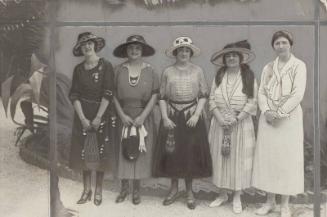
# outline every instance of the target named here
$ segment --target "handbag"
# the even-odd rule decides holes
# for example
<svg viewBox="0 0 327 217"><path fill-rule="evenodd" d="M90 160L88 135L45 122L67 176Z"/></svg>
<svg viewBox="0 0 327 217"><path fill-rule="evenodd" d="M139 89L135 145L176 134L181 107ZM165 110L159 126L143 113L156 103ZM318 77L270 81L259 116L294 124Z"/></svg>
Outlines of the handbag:
<svg viewBox="0 0 327 217"><path fill-rule="evenodd" d="M138 158L140 154L139 147L140 141L139 128L136 128L136 133L135 135L131 135L131 130L133 126L129 126L131 127L125 128L123 129L122 142L121 140L122 150L122 154L125 159L132 162L135 162ZM126 133L126 128L127 130L127 135L125 135Z"/></svg>
<svg viewBox="0 0 327 217"><path fill-rule="evenodd" d="M175 151L176 147L176 143L175 139L174 130L168 130L167 135L167 137L165 145L165 149L167 153L173 153Z"/></svg>
<svg viewBox="0 0 327 217"><path fill-rule="evenodd" d="M230 156L231 142L231 128L225 128L223 131L223 139L222 143L221 152L222 156L227 158L228 157Z"/></svg>

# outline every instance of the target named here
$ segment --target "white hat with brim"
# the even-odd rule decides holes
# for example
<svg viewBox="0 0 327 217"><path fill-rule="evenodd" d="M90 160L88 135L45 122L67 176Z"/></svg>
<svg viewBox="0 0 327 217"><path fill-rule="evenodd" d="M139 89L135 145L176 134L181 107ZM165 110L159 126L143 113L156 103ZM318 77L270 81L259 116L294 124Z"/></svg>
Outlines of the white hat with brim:
<svg viewBox="0 0 327 217"><path fill-rule="evenodd" d="M242 41L226 45L223 49L213 54L211 58L211 61L214 65L223 66L225 65L223 61L223 56L228 53L232 52L236 52L241 54L243 57L242 63L245 64L250 62L254 60L255 58L255 54L250 50L250 46L248 42L245 40L243 41Z"/></svg>
<svg viewBox="0 0 327 217"><path fill-rule="evenodd" d="M174 51L179 48L182 47L187 47L191 49L193 53L193 56L198 56L200 53L200 49L194 45L193 44L191 38L182 36L184 37L180 37L174 40L173 45L173 46L167 49L166 52L165 52L168 57L175 58Z"/></svg>

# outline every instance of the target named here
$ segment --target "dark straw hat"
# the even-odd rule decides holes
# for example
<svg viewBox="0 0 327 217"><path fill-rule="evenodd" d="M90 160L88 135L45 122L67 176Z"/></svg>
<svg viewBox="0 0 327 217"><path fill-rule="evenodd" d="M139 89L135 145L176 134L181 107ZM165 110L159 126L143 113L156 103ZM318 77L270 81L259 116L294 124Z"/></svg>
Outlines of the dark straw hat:
<svg viewBox="0 0 327 217"><path fill-rule="evenodd" d="M105 45L105 40L102 38L95 35L90 32L82 32L84 33L80 33L78 36L77 42L73 49L73 52L74 56L83 56L83 54L81 50L81 45L86 42L91 40L95 42L95 52L99 52Z"/></svg>
<svg viewBox="0 0 327 217"><path fill-rule="evenodd" d="M228 44L221 50L213 54L211 58L211 62L216 65L220 66L224 66L223 57L226 54L231 52L235 52L239 53L243 56L243 60L242 63L248 63L254 60L255 58L255 54L251 51L251 47L247 40L244 40Z"/></svg>
<svg viewBox="0 0 327 217"><path fill-rule="evenodd" d="M114 49L113 54L114 56L122 58L126 58L127 56L127 46L134 43L141 44L142 46L142 56L150 56L154 55L155 51L154 48L147 44L143 36L139 35L132 35L127 38L125 43L121 44L117 47Z"/></svg>

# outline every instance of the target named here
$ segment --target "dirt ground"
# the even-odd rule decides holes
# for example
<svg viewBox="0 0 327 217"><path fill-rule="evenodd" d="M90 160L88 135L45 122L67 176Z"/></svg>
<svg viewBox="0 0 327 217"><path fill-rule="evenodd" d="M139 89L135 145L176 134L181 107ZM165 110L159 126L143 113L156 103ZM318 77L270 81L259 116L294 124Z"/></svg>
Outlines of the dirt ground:
<svg viewBox="0 0 327 217"><path fill-rule="evenodd" d="M19 148L14 146L15 139L14 134L16 126L12 123L10 119L5 118L4 112L0 101L0 120L1 120L0 133L0 216L7 217L45 217L49 216L49 172L23 162L19 156ZM63 178L60 178L59 182L62 201L67 208L75 210L74 215L80 217L154 217L198 217L202 216L207 217L230 217L234 216L243 217L251 217L255 216L254 211L258 205L251 204L239 215L233 214L231 204L227 204L218 208L208 208L209 200L198 200L196 210L189 210L185 204L185 199L182 198L171 206L166 207L162 206L163 195L158 195L155 193L144 193L148 196L142 196L142 203L137 206L133 205L130 199L118 205L114 202L117 195L117 189L114 190L109 187L105 187L103 194L103 201L102 205L98 207L93 204L93 201L83 205L77 205L76 202L80 196L82 189L82 183ZM301 205L292 205L292 210L296 210L296 217L309 217L313 216L312 208ZM278 208L267 217L279 217ZM22 115L19 112L18 117Z"/></svg>

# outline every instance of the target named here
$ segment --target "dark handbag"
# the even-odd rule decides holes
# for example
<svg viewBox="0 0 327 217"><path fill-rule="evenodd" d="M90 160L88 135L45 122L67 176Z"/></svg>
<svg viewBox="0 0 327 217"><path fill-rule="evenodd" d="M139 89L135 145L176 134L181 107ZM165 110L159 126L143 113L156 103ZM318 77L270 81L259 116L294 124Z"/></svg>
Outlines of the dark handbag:
<svg viewBox="0 0 327 217"><path fill-rule="evenodd" d="M227 128L223 130L223 139L222 143L221 152L222 156L227 158L228 157L230 156L231 142L231 128Z"/></svg>
<svg viewBox="0 0 327 217"><path fill-rule="evenodd" d="M137 127L136 131L136 135L130 135L131 133L131 127L128 127L127 130L127 136L128 137L124 138L126 127L125 129L122 136L123 137L121 142L122 150L122 154L125 159L132 162L135 162L138 158L140 154L139 147L140 138L139 135L139 130Z"/></svg>

